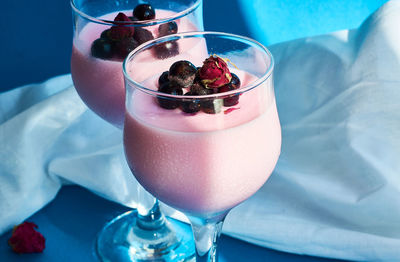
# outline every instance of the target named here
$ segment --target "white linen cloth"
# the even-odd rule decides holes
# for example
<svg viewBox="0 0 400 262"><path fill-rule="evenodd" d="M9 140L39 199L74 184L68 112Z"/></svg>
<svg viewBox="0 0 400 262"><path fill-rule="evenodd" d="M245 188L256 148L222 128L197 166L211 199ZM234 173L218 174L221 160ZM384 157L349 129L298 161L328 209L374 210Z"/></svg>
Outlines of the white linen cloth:
<svg viewBox="0 0 400 262"><path fill-rule="evenodd" d="M354 260L400 261L400 1L390 1L375 13L357 30L350 30L278 44L271 47L276 63L274 76L278 109L282 126L283 142L281 156L274 173L264 187L250 199L231 211L224 226L225 233L260 245L290 252ZM81 185L104 197L129 206L136 206L136 184L124 161L121 132L93 114L81 101L72 86L70 74L54 78L42 84L25 86L0 95L0 234L22 221L53 199L61 186L70 183Z"/></svg>

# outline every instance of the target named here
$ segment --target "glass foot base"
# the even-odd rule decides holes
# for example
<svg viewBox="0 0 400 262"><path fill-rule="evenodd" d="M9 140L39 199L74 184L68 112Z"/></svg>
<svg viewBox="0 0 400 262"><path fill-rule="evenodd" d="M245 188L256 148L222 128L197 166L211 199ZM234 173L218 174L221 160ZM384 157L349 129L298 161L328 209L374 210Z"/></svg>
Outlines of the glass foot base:
<svg viewBox="0 0 400 262"><path fill-rule="evenodd" d="M191 229L189 225L173 219L167 219L165 224L154 229L150 229L137 224L137 211L129 211L117 217L108 223L106 225L98 235L95 250L98 257L103 262L152 261L157 262L182 261L195 261L195 247Z"/></svg>

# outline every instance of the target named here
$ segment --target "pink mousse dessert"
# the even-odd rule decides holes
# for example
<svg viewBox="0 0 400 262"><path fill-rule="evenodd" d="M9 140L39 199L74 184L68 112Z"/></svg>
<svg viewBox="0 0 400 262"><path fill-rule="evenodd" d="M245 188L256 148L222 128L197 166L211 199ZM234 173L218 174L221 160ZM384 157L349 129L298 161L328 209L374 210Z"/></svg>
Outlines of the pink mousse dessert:
<svg viewBox="0 0 400 262"><path fill-rule="evenodd" d="M168 205L190 214L214 214L230 209L253 195L266 181L272 172L280 154L281 138L281 130L272 85L272 78L268 79L255 88L245 89L257 80L255 76L238 69L229 69L226 60L216 56L210 56L199 69L187 61L179 61L174 63L167 72L161 72L142 82L143 87L163 93L181 96L180 99L162 99L142 90L135 90L128 99L133 100L127 104L124 131L124 144L127 161L138 181L152 194ZM248 90L234 95L219 96L216 100L214 94L230 93L241 88Z"/></svg>
<svg viewBox="0 0 400 262"><path fill-rule="evenodd" d="M110 13L98 18L99 20L114 21L112 26L106 24L90 22L85 25L81 30L77 30L73 43L71 62L71 73L75 87L80 97L91 110L110 123L122 129L124 114L125 93L122 69L122 62L129 52L141 44L155 38L179 32L194 31L199 30L189 18L185 16L166 23L143 27L131 25L138 21L174 17L175 13L171 11L156 9L155 11L150 5L150 10L140 10L144 5L139 5L132 11L126 11ZM179 46L175 43L169 43L153 55L162 58L175 55L183 47ZM148 70L152 70L151 66Z"/></svg>

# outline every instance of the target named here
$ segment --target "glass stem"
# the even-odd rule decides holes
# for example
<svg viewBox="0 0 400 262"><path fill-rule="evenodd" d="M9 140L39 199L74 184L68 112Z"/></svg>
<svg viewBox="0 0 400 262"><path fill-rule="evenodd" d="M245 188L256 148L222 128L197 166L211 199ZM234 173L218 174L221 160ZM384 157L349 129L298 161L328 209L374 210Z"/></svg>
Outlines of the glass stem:
<svg viewBox="0 0 400 262"><path fill-rule="evenodd" d="M212 219L208 219L188 218L190 219L194 236L196 248L196 262L214 262L218 261L217 254L217 243L220 236L223 224L226 214L225 215Z"/></svg>
<svg viewBox="0 0 400 262"><path fill-rule="evenodd" d="M166 220L160 209L158 200L144 189L143 187L139 186L138 190L139 198L139 202L137 210L138 210L137 225L145 230L155 230L164 226Z"/></svg>
<svg viewBox="0 0 400 262"><path fill-rule="evenodd" d="M133 229L130 241L134 241L140 243L142 250L152 251L154 257L161 257L163 252L165 252L176 247L180 244L173 228L161 211L158 200L149 193L141 186L138 190L138 201L136 223L137 224L131 228Z"/></svg>

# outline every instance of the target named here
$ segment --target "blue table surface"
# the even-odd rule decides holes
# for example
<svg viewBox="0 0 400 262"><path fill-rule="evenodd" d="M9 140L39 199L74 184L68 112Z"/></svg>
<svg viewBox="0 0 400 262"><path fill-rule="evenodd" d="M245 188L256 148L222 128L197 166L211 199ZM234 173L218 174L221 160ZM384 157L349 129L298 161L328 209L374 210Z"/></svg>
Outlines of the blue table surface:
<svg viewBox="0 0 400 262"><path fill-rule="evenodd" d="M0 70L2 78L0 92L26 84L43 81L54 76L71 72L69 63L72 37L71 12L68 0L59 1L49 0L40 1L4 1L0 23L2 37L0 43ZM0 261L96 261L93 251L93 245L96 235L105 223L129 209L101 198L82 188L75 186L63 187L53 202L26 220L36 222L47 239L45 252L41 254L19 255L14 254L6 243L12 232L7 232L0 236ZM289 8L296 12L295 17L314 18L316 1L304 2L284 0L270 0L263 2L258 1L236 0L232 1L226 0L218 1L204 0L204 22L206 30L225 31L253 37L269 45L268 40L287 35L306 36L307 27L298 28L291 26L282 31L282 25ZM223 235L219 248L221 261L339 261L284 253L257 246ZM359 25L366 16L386 1L383 0L341 1L346 4L361 5L363 11L351 17L350 26ZM272 21L270 35L257 35L262 27L256 29L253 20L260 16L260 10L249 4L260 3L264 6L269 5L272 9L267 10L266 22ZM343 18L339 11L335 13L342 20L340 24L327 23L325 28L319 28L318 33L344 29ZM324 17L330 8L329 4L323 8L320 0L318 7L318 17ZM230 12L224 12L224 19L221 19L221 11L228 7ZM312 28L315 23L304 23ZM325 1L336 4L340 1ZM318 26L324 27L319 19ZM296 3L303 3L296 7Z"/></svg>
<svg viewBox="0 0 400 262"><path fill-rule="evenodd" d="M106 222L130 209L97 196L85 189L77 186L64 186L60 191L54 200L41 210L26 220L36 223L39 227L38 229L46 238L46 247L43 253L37 254L26 254L20 255L13 253L7 244L7 240L11 235L11 231L0 236L0 261L15 262L22 261L26 262L33 261L56 261L60 262L67 261L98 261L94 253L94 242L97 234ZM284 262L288 261L299 262L332 262L337 260L298 255L281 252L266 248L257 246L222 234L219 246L220 258L220 262L269 261Z"/></svg>

